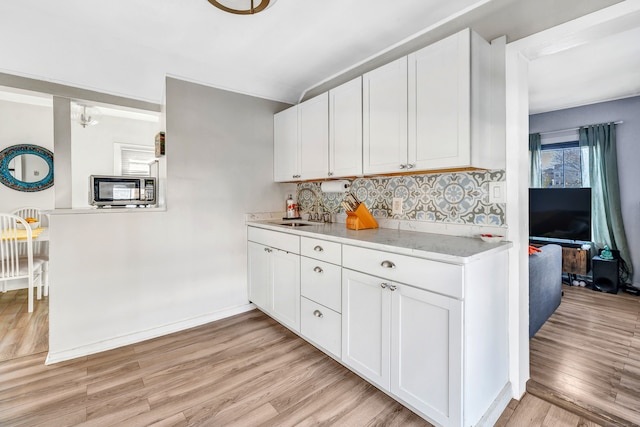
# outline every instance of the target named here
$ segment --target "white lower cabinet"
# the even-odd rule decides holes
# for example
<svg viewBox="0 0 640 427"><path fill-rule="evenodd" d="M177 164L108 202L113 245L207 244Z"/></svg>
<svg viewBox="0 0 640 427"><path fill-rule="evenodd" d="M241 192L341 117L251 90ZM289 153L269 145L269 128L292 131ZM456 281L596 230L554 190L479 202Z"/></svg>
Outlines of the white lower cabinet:
<svg viewBox="0 0 640 427"><path fill-rule="evenodd" d="M343 269L343 362L361 375L404 401L442 425L456 425L460 424L462 343L462 302L454 299L351 270Z"/></svg>
<svg viewBox="0 0 640 427"><path fill-rule="evenodd" d="M296 331L300 330L300 255L278 250L274 250L271 254L272 261L271 264L271 312L275 319Z"/></svg>
<svg viewBox="0 0 640 427"><path fill-rule="evenodd" d="M248 257L249 291L250 300L267 313L426 419L437 426L477 426L509 389L507 251L501 251L456 263L450 263L258 228L249 227Z"/></svg>
<svg viewBox="0 0 640 427"><path fill-rule="evenodd" d="M270 297L269 297L271 285L270 284L271 257L268 251L269 247L253 242L248 242L248 272L249 300L257 306L268 311Z"/></svg>
<svg viewBox="0 0 640 427"><path fill-rule="evenodd" d="M324 306L302 296L301 301L301 334L306 338L339 359L341 355L341 314L334 311Z"/></svg>
<svg viewBox="0 0 640 427"><path fill-rule="evenodd" d="M248 241L248 273L249 295L250 301L280 322L295 331L300 331L300 254L294 253L261 243ZM279 237L282 233L272 232L273 236L261 230L261 235L251 236L264 242L272 237ZM298 240L298 237L290 236ZM277 238L272 241L277 242Z"/></svg>
<svg viewBox="0 0 640 427"><path fill-rule="evenodd" d="M341 277L342 269L340 265L342 244L308 237L301 237L301 334L322 349L337 358L341 358L341 325L342 321L341 308Z"/></svg>
<svg viewBox="0 0 640 427"><path fill-rule="evenodd" d="M439 424L456 426L461 424L462 370L462 301L408 286L398 285L395 291L391 291L391 350L390 391L394 394L421 412L427 415Z"/></svg>
<svg viewBox="0 0 640 427"><path fill-rule="evenodd" d="M343 268L342 301L343 306L342 343L343 350L342 361L347 365L367 379L385 389L389 389L390 355L390 320L391 298L390 292L382 287L383 280L376 277L349 270Z"/></svg>

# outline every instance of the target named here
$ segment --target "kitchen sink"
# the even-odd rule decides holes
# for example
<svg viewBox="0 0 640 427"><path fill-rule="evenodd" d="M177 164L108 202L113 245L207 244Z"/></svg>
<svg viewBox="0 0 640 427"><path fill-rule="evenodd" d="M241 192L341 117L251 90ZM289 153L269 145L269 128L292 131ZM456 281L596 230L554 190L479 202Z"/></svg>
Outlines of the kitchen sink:
<svg viewBox="0 0 640 427"><path fill-rule="evenodd" d="M280 225L292 227L298 227L314 225L314 224L305 223L297 222L287 222L283 223L278 224Z"/></svg>

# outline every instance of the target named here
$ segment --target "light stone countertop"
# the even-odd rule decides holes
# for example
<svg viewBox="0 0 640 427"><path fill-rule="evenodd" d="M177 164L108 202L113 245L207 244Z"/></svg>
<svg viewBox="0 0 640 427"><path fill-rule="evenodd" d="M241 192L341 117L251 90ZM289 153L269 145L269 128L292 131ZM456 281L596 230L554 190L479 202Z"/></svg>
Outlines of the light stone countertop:
<svg viewBox="0 0 640 427"><path fill-rule="evenodd" d="M486 243L479 238L453 236L449 235L390 229L383 228L360 230L353 230L347 229L344 223L333 223L329 224L315 223L311 225L300 227L291 227L280 224L286 221L278 220L249 220L246 225L282 232L356 246L456 264L466 264L492 254L506 250L512 247L512 243L508 241L503 241L495 243ZM308 224L308 221L300 221Z"/></svg>

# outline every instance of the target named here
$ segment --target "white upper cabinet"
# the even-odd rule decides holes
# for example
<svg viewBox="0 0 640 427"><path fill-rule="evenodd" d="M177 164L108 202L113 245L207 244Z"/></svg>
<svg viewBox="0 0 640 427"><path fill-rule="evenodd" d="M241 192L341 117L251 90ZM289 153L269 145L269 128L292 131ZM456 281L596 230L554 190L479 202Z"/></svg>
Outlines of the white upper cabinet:
<svg viewBox="0 0 640 427"><path fill-rule="evenodd" d="M329 176L334 177L341 177L362 175L362 78L359 77L329 91Z"/></svg>
<svg viewBox="0 0 640 427"><path fill-rule="evenodd" d="M300 164L298 144L298 107L294 106L274 115L274 180L278 182L295 180L300 178Z"/></svg>
<svg viewBox="0 0 640 427"><path fill-rule="evenodd" d="M409 55L409 162L419 169L439 168L470 165L469 131L470 127L470 40L468 30L445 39Z"/></svg>
<svg viewBox="0 0 640 427"><path fill-rule="evenodd" d="M500 169L505 167L504 116L504 63L503 44L497 43L494 47L469 28L369 72L358 78L275 116L275 181L315 180L325 178L462 168Z"/></svg>
<svg viewBox="0 0 640 427"><path fill-rule="evenodd" d="M395 172L405 170L407 162L407 56L394 61L363 75L363 170L364 174Z"/></svg>
<svg viewBox="0 0 640 427"><path fill-rule="evenodd" d="M408 164L410 168L421 170L467 167L491 168L504 167L502 156L494 156L495 145L502 143L496 138L492 141L490 133L492 109L492 65L490 44L471 30L467 29L408 55Z"/></svg>
<svg viewBox="0 0 640 427"><path fill-rule="evenodd" d="M328 126L329 120L328 93L324 93L298 105L300 161L300 179L304 180L328 178L329 169L329 130Z"/></svg>
<svg viewBox="0 0 640 427"><path fill-rule="evenodd" d="M309 180L327 178L329 171L329 135L328 124L329 120L328 103L328 92L276 114L274 118L274 180L278 182Z"/></svg>

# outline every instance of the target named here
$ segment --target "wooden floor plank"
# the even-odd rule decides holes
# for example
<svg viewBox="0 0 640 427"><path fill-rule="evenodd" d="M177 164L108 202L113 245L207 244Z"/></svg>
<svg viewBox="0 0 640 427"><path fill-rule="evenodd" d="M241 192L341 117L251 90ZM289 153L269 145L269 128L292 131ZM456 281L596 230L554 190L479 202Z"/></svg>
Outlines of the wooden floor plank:
<svg viewBox="0 0 640 427"><path fill-rule="evenodd" d="M640 342L637 338L640 327L640 298L626 294L609 294L596 292L586 288L563 286L564 294L560 306L530 341L531 380L535 387L526 387L529 392L561 405L563 399L574 412L585 411L584 415L593 421L613 426L640 426L640 353Z"/></svg>
<svg viewBox="0 0 640 427"><path fill-rule="evenodd" d="M29 314L27 304L28 293L27 289L21 289L0 294L0 361L16 358L48 350L48 297L43 296L41 300L34 299L34 311Z"/></svg>
<svg viewBox="0 0 640 427"><path fill-rule="evenodd" d="M105 352L45 367L46 348L41 349L47 320L41 317L31 323L24 313L26 293L0 294L0 337L8 337L0 346L0 376L0 426L124 425L128 426L263 425L430 426L427 422L267 316L256 310L188 330ZM575 288L566 292L561 306L531 342L531 373L550 384L576 393L577 398L560 393L548 393L545 401L527 393L521 401L511 401L496 425L502 427L542 425L568 427L632 426L637 416L640 387L640 314L637 297L623 298ZM46 298L41 305L42 313L49 313Z"/></svg>
<svg viewBox="0 0 640 427"><path fill-rule="evenodd" d="M526 426L533 427L542 426L544 421L547 416L548 412L552 405L545 401L534 396L527 394L522 398L521 402L515 410L509 421L508 426Z"/></svg>

